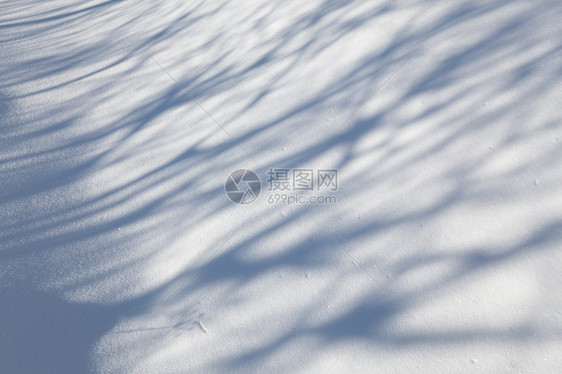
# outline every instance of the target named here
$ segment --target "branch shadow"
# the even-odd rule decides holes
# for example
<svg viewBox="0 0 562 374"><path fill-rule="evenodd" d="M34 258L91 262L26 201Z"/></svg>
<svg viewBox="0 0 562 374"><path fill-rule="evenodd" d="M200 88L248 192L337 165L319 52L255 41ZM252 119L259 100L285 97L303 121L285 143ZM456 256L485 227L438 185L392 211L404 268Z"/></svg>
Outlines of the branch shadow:
<svg viewBox="0 0 562 374"><path fill-rule="evenodd" d="M560 95L562 29L551 24L561 9L551 2L519 7L499 1L451 6L425 1L408 3L323 0L308 6L275 3L241 7L229 2L125 2L113 0L61 5L30 2L31 13L7 2L0 20L3 61L0 65L0 262L9 269L0 298L4 335L0 371L14 372L151 371L164 362L177 362L176 370L247 372L265 369L294 372L317 366L325 353L359 344L405 351L409 348L516 341L561 342L560 326L547 319L551 332L544 335L529 315L508 327L414 325L428 306L491 273L560 248L560 216L544 207L560 194L560 117L550 106ZM341 177L337 206L270 206L263 198L247 209L230 204L222 190L228 172L247 166L263 177L271 167L313 167L338 169ZM536 204L545 215L532 224L489 212L486 203L523 217ZM466 206L472 207L464 235L454 244L455 225ZM539 192L530 192L528 180L536 171L544 181ZM477 220L490 221L499 238L495 242ZM542 144L537 157L528 157L526 144ZM38 50L21 52L18 44L31 39ZM409 280L418 272L432 281ZM522 125L511 131L508 124L518 118ZM218 340L231 349L216 349ZM279 363L287 353L294 359Z"/></svg>

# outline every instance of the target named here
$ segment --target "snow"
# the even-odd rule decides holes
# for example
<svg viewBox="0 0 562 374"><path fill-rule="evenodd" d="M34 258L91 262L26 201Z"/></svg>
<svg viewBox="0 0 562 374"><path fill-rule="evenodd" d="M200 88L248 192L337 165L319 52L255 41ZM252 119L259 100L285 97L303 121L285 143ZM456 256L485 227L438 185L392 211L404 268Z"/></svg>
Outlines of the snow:
<svg viewBox="0 0 562 374"><path fill-rule="evenodd" d="M562 348L562 215L562 112L562 4L558 1L328 1L168 1L62 0L57 2L4 0L0 6L0 373L212 373L561 372ZM268 202L267 173L272 168L338 169L338 185L335 204L273 204ZM261 177L262 190L256 202L240 205L231 202L223 189L230 172L250 168Z"/></svg>

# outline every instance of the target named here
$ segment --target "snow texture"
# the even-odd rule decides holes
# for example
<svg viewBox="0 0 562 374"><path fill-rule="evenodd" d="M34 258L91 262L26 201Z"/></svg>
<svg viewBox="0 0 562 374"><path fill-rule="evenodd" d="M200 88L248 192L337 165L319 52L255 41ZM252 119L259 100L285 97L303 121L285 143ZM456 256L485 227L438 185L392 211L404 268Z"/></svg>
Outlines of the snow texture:
<svg viewBox="0 0 562 374"><path fill-rule="evenodd" d="M417 372L562 373L562 109L562 1L528 1L484 0L469 1L333 0L289 1L69 0L0 0L0 373L372 373ZM337 204L269 204L265 190L252 204L236 205L225 195L225 182L231 171L247 168L264 177L271 168L338 169Z"/></svg>

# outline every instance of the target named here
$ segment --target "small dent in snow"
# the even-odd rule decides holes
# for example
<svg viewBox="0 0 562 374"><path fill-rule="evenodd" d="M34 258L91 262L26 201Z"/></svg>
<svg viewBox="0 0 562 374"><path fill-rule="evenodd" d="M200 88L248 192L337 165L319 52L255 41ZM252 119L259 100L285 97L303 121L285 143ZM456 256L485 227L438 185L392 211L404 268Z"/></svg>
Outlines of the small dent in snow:
<svg viewBox="0 0 562 374"><path fill-rule="evenodd" d="M207 333L207 331L205 327L204 327L200 321L195 321L195 324L200 328L202 332Z"/></svg>

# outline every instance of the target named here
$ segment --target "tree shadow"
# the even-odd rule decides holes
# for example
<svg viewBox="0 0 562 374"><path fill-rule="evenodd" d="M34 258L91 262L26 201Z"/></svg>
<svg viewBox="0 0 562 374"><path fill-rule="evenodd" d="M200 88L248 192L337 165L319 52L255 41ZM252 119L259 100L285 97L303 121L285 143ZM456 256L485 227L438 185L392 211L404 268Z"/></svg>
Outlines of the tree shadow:
<svg viewBox="0 0 562 374"><path fill-rule="evenodd" d="M560 220L545 204L555 201L560 184L560 116L548 108L557 96L562 69L560 27L548 27L560 9L553 2L519 7L499 1L451 6L424 1L406 4L324 0L308 6L275 3L241 7L227 1L189 3L96 1L67 5L30 3L34 16L7 2L0 20L2 51L0 98L0 261L23 280L0 294L7 337L0 341L7 349L1 358L10 372L44 371L41 362L51 362L54 372L157 370L163 362L178 361L176 369L201 371L255 371L257 367L295 372L319 363L323 352L357 344L401 350L488 341L560 341L559 327L550 320L551 334L541 334L530 313L519 324L497 328L414 325L445 292L454 296L486 275L553 251L559 244ZM222 188L229 172L247 166L263 177L271 167L337 168L341 179L337 206L272 206L262 198L247 208L230 204ZM536 224L503 215L526 215L534 206L543 214ZM41 49L21 52L17 43L32 39ZM529 144L543 147L528 158ZM24 360L37 347L38 359ZM294 357L279 366L284 354ZM216 349L218 341L231 349ZM308 354L296 354L304 346Z"/></svg>
<svg viewBox="0 0 562 374"><path fill-rule="evenodd" d="M69 373L88 372L92 369L89 355L92 346L115 325L119 316L110 314L106 308L93 304L68 303L56 296L34 290L33 286L22 282L18 282L5 291L0 297L0 330L2 334L0 341L0 366L4 372L17 373Z"/></svg>

